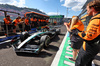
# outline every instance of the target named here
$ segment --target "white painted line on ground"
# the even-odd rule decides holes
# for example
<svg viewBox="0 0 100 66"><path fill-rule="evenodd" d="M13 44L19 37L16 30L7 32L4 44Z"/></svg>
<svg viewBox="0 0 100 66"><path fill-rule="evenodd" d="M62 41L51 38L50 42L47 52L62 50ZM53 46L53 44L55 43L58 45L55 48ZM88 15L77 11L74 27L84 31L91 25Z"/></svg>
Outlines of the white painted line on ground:
<svg viewBox="0 0 100 66"><path fill-rule="evenodd" d="M71 65L72 63L68 62L68 61L64 61L65 64L70 65L72 66L72 65ZM72 58L68 56L65 56L65 58ZM92 66L95 66L94 62L92 62ZM74 64L74 63L73 63ZM74 66L74 65L73 66Z"/></svg>
<svg viewBox="0 0 100 66"><path fill-rule="evenodd" d="M67 56L64 57L67 58L71 58L73 57Z"/></svg>
<svg viewBox="0 0 100 66"><path fill-rule="evenodd" d="M70 49L72 47L70 46L69 45L66 49L66 50L70 51L74 51Z"/></svg>
<svg viewBox="0 0 100 66"><path fill-rule="evenodd" d="M67 52L65 53L72 55L73 55L73 53Z"/></svg>
<svg viewBox="0 0 100 66"><path fill-rule="evenodd" d="M52 66L58 66L59 60L62 53L63 48L65 43L65 41L67 37L68 32L67 32L61 44L59 49L56 54L56 55L51 65Z"/></svg>
<svg viewBox="0 0 100 66"><path fill-rule="evenodd" d="M9 40L5 41L0 43L1 44L3 44L11 41L12 40Z"/></svg>
<svg viewBox="0 0 100 66"><path fill-rule="evenodd" d="M64 61L64 64L71 66L75 66L75 64L67 61Z"/></svg>

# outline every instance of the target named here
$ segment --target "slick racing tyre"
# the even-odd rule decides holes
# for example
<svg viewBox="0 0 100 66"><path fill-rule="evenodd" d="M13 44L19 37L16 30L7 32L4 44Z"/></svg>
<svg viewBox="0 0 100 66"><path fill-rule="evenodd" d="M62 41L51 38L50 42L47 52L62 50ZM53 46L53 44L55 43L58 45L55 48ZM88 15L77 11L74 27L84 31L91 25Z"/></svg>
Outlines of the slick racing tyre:
<svg viewBox="0 0 100 66"><path fill-rule="evenodd" d="M43 48L44 45L43 42L42 42L39 47L39 49L37 53L35 54L39 54Z"/></svg>
<svg viewBox="0 0 100 66"><path fill-rule="evenodd" d="M50 42L50 37L47 35L45 35L41 37L40 42L41 43L45 44L44 45L44 48L48 47Z"/></svg>

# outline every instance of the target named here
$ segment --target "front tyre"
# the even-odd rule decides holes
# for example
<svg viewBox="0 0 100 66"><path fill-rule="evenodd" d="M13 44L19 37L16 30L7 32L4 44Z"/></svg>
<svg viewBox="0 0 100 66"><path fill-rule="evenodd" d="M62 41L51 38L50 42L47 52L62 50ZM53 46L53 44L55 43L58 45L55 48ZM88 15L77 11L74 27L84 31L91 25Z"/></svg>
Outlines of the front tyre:
<svg viewBox="0 0 100 66"><path fill-rule="evenodd" d="M40 42L41 43L45 44L44 45L44 48L48 47L50 42L50 37L47 35L45 35L41 37Z"/></svg>

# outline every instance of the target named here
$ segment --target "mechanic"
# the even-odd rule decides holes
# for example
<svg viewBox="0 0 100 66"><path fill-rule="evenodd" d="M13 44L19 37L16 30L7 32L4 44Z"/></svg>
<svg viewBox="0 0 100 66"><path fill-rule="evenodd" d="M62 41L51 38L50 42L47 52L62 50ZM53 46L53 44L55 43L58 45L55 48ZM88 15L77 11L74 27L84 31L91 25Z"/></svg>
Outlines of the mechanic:
<svg viewBox="0 0 100 66"><path fill-rule="evenodd" d="M31 28L34 28L35 27L34 22L34 21L33 17L30 18L31 22Z"/></svg>
<svg viewBox="0 0 100 66"><path fill-rule="evenodd" d="M47 26L49 22L49 21L47 18L46 23Z"/></svg>
<svg viewBox="0 0 100 66"><path fill-rule="evenodd" d="M18 16L19 22L19 24L18 24L20 32L22 31L22 25L23 21L21 21L21 18L22 17Z"/></svg>
<svg viewBox="0 0 100 66"><path fill-rule="evenodd" d="M14 20L13 21L13 33L16 34L16 27L19 23L20 22L18 17Z"/></svg>
<svg viewBox="0 0 100 66"><path fill-rule="evenodd" d="M90 2L89 2L86 7L87 9L88 16L93 16L89 22L88 26L87 27L86 31L82 32L75 33L77 34L84 40L83 47L82 46L79 52L78 56L75 63L75 66L92 66L92 61L97 54L100 50L100 0L94 0Z"/></svg>
<svg viewBox="0 0 100 66"><path fill-rule="evenodd" d="M40 27L40 23L41 22L37 21L37 26Z"/></svg>
<svg viewBox="0 0 100 66"><path fill-rule="evenodd" d="M35 29L37 26L37 19L35 17L33 19Z"/></svg>
<svg viewBox="0 0 100 66"><path fill-rule="evenodd" d="M38 21L41 27L41 23L39 18Z"/></svg>
<svg viewBox="0 0 100 66"><path fill-rule="evenodd" d="M43 18L41 21L43 25L44 26L45 26Z"/></svg>
<svg viewBox="0 0 100 66"><path fill-rule="evenodd" d="M4 20L4 29L5 29L5 35L7 35L6 32L7 29L6 28L8 27L8 30L10 30L11 29L12 25L11 26L12 23L9 15L6 16L6 18L3 19ZM8 26L6 27L6 26Z"/></svg>
<svg viewBox="0 0 100 66"><path fill-rule="evenodd" d="M29 31L31 26L30 25L30 21L29 17L26 17L25 22L25 31Z"/></svg>
<svg viewBox="0 0 100 66"><path fill-rule="evenodd" d="M41 20L41 26L43 26L43 22L41 18L40 22Z"/></svg>
<svg viewBox="0 0 100 66"><path fill-rule="evenodd" d="M22 30L20 31L24 31L25 23L25 17L23 17L21 18Z"/></svg>
<svg viewBox="0 0 100 66"><path fill-rule="evenodd" d="M55 25L57 25L57 21L55 19L54 24Z"/></svg>

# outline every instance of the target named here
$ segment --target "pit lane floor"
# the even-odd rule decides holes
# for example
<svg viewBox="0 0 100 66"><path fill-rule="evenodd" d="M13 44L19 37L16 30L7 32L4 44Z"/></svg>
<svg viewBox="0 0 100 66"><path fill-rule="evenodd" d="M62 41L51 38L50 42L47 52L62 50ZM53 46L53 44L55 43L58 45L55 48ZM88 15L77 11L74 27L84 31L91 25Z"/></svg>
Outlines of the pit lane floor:
<svg viewBox="0 0 100 66"><path fill-rule="evenodd" d="M13 49L10 45L10 43L0 44L0 66L50 66L52 62L54 57L55 57L56 53L59 49L59 47L67 31L64 25L63 27L62 25L61 30L61 35L59 35L52 39L50 45L47 49L43 49L41 53L39 55L27 53L20 53L19 55L15 55L17 54L13 51Z"/></svg>
<svg viewBox="0 0 100 66"><path fill-rule="evenodd" d="M59 48L59 52L58 50L53 61L51 65L52 66L75 66L75 62L69 60L68 58L69 58L73 57L72 50L71 46L68 44L72 44L70 42L69 32L67 32L62 42L60 47ZM92 63L92 66L100 66L100 51L95 57L95 58Z"/></svg>
<svg viewBox="0 0 100 66"><path fill-rule="evenodd" d="M51 66L52 62L53 61L56 54L59 49L59 45L60 46L65 35L67 31L66 30L65 26L62 26L61 28L61 32L62 34L57 36L53 39L52 40L49 47L46 49L42 50L42 51L39 55L26 53L20 53L19 56L15 54L15 53L9 43L1 44L0 47L0 66ZM100 53L98 53L98 54L95 58L94 60L94 64L96 64L96 66L100 66Z"/></svg>

